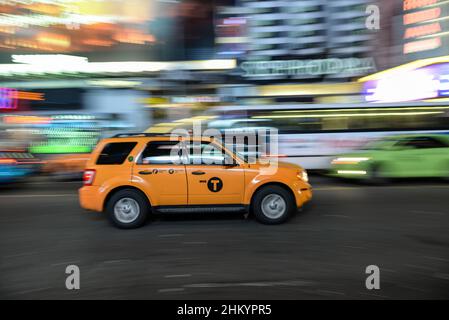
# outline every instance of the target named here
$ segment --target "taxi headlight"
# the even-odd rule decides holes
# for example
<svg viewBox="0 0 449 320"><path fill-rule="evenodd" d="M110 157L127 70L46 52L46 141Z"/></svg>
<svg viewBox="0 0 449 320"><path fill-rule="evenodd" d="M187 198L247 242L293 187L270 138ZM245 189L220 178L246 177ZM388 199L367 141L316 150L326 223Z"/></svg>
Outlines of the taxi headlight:
<svg viewBox="0 0 449 320"><path fill-rule="evenodd" d="M307 182L309 181L308 173L304 170L300 172L299 172L297 176L304 181Z"/></svg>

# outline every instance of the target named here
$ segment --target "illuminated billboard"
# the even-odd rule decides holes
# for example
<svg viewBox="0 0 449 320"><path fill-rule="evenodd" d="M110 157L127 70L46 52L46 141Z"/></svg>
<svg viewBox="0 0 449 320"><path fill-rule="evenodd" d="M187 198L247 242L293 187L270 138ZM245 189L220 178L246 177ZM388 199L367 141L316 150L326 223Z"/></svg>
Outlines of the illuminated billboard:
<svg viewBox="0 0 449 320"><path fill-rule="evenodd" d="M375 80L368 81L364 83L364 95L367 102L396 102L413 101L438 98L449 98L449 63L444 63L440 64L436 64L412 70L401 72Z"/></svg>
<svg viewBox="0 0 449 320"><path fill-rule="evenodd" d="M208 46L213 48L213 1L188 0L176 1L135 0L0 0L0 63L11 63L10 54L56 53L81 55L88 57L90 61L124 61L141 60L184 59L186 50L200 51Z"/></svg>
<svg viewBox="0 0 449 320"><path fill-rule="evenodd" d="M141 0L117 0L113 1L99 0L92 1L82 0L39 0L21 1L9 0L0 2L0 50L12 52L22 51L31 52L87 52L102 49L102 50L122 45L131 45L144 46L153 43L155 39L148 27L148 23L152 18L151 1Z"/></svg>
<svg viewBox="0 0 449 320"><path fill-rule="evenodd" d="M407 62L419 59L447 55L449 54L449 42L448 38L449 26L449 5L447 0L402 0L402 15L400 21L401 39L400 39L402 55L402 62Z"/></svg>

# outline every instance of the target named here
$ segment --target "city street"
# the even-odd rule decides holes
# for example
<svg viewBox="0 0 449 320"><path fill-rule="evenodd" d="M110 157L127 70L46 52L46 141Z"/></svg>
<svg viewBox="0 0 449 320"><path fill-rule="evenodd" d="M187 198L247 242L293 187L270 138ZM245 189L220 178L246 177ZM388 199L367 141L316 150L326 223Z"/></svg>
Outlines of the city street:
<svg viewBox="0 0 449 320"><path fill-rule="evenodd" d="M183 215L156 217L144 227L136 230L119 230L111 226L103 215L82 210L78 205L77 190L80 186L80 182L51 182L37 180L22 186L1 187L0 192L0 298L13 299L265 299L406 299L449 298L449 186L448 182L430 181L395 182L391 185L378 187L335 181L319 176L311 176L315 190L313 203L307 210L300 212L286 224L278 226L265 226L239 215ZM67 265L78 265L81 275L81 290L68 291L65 286ZM380 290L367 290L365 268L373 264L380 268Z"/></svg>

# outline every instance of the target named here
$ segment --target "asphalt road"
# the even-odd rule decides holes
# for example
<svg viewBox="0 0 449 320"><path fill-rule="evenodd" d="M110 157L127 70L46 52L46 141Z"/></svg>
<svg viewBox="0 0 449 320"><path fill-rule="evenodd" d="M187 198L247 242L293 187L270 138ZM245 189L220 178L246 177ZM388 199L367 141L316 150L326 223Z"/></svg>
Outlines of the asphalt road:
<svg viewBox="0 0 449 320"><path fill-rule="evenodd" d="M239 216L215 215L158 217L144 228L126 231L113 228L101 214L87 212L79 208L76 194L79 183L50 183L39 181L20 187L0 188L0 298L16 299L226 299L408 299L449 298L449 184L435 181L403 182L384 187L372 187L331 181L321 177L312 177L315 193L313 205L304 212L298 214L289 223L279 226L265 226ZM73 264L79 266L81 274L81 289L70 291L65 288L66 267ZM380 290L370 290L365 288L365 270L368 265L377 265L380 269Z"/></svg>

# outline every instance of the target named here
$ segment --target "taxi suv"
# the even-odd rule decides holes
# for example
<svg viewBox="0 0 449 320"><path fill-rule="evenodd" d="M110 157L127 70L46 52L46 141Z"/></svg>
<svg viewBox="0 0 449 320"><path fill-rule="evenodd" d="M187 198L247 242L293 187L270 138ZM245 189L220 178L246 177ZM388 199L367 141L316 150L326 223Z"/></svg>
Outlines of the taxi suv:
<svg viewBox="0 0 449 320"><path fill-rule="evenodd" d="M106 212L111 222L117 227L127 229L136 228L144 225L149 215L154 212L165 213L188 212L249 212L260 222L266 224L279 224L284 222L301 207L312 198L312 190L305 170L296 165L279 162L275 164L262 161L246 161L238 154L228 149L217 140L212 139L188 137L172 139L174 137L148 134L126 134L103 140L98 144L87 163L83 179L85 184L79 191L80 204L85 209L100 212Z"/></svg>

